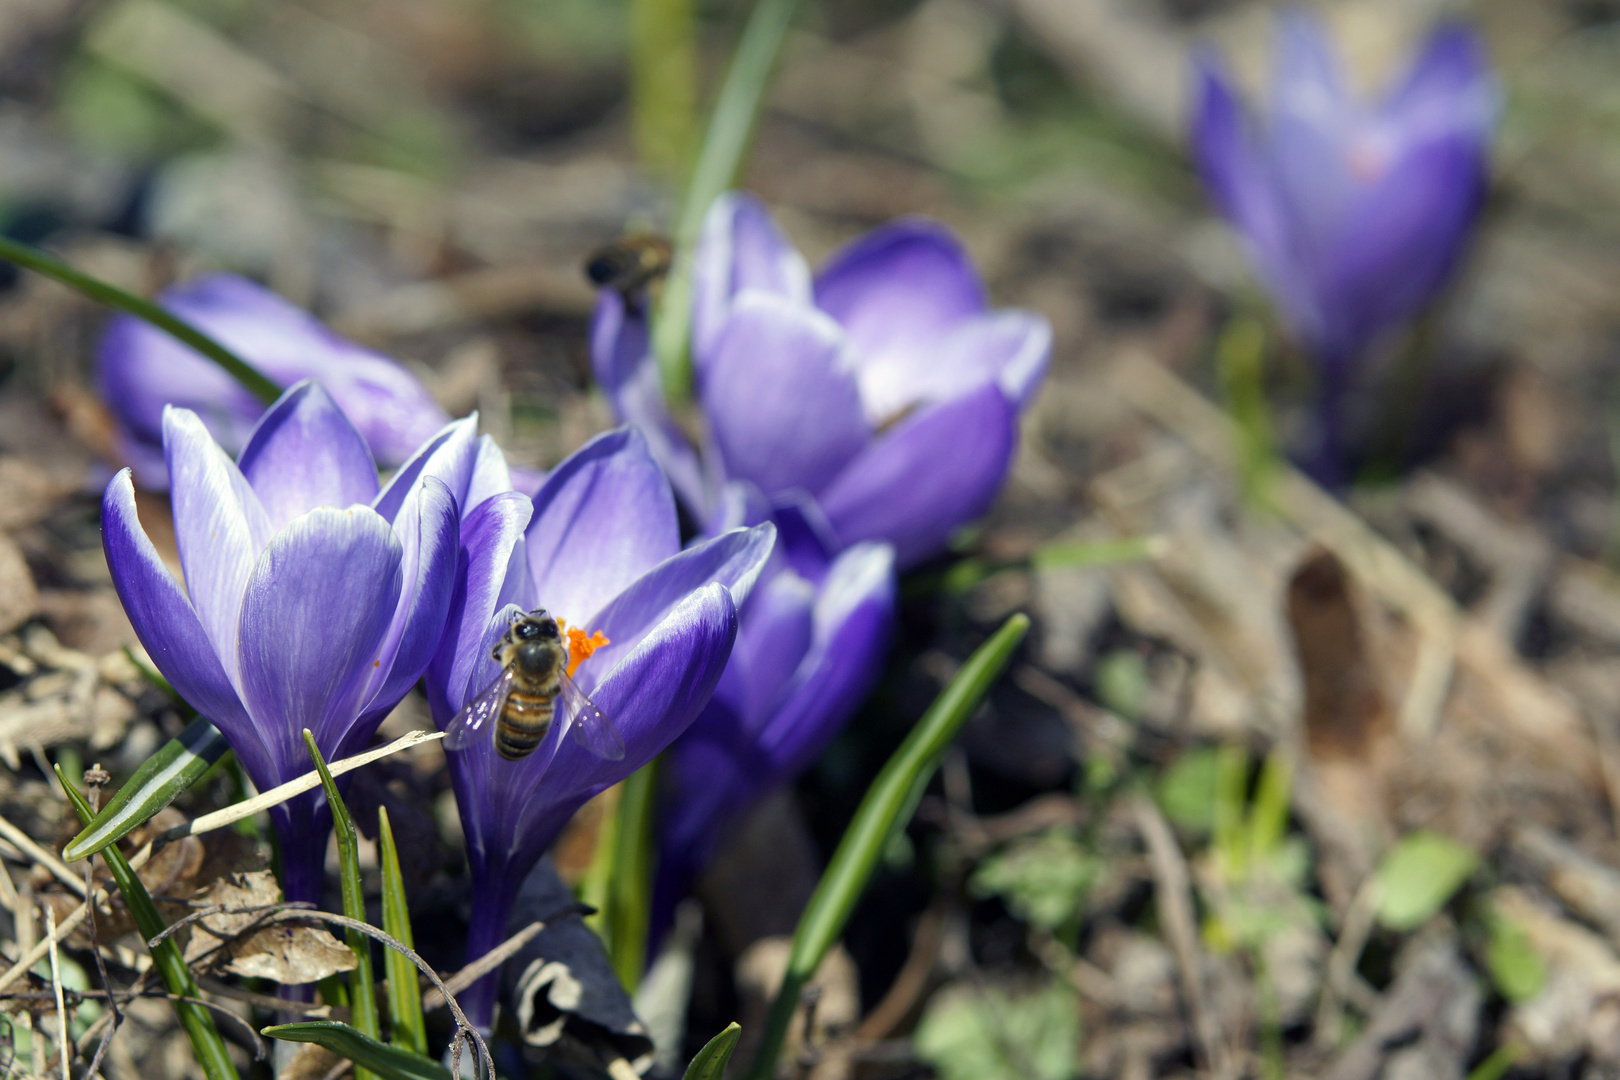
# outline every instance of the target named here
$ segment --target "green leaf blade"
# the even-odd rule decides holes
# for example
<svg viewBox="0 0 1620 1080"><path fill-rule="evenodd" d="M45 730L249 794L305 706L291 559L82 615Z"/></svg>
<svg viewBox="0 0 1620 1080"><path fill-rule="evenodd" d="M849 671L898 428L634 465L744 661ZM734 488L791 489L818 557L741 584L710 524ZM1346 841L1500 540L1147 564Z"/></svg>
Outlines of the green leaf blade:
<svg viewBox="0 0 1620 1080"><path fill-rule="evenodd" d="M281 388L257 368L215 340L158 305L77 270L39 250L0 235L0 257L51 278L94 300L125 311L168 333L216 364L266 405L274 403L281 395Z"/></svg>
<svg viewBox="0 0 1620 1080"><path fill-rule="evenodd" d="M316 744L313 734L306 728L303 733L310 754L317 770L331 810L339 852L341 898L345 916L364 923L366 916L359 865L357 832L325 761ZM358 961L349 978L351 1015L356 1031L374 1040L380 1037L380 1024L370 939L351 928L346 933L346 941ZM357 1062L355 1080L372 1080L371 1074Z"/></svg>
<svg viewBox="0 0 1620 1080"><path fill-rule="evenodd" d="M204 718L198 718L146 760L81 832L64 848L63 857L69 862L90 857L100 852L149 820L202 778L229 749L229 744L215 726Z"/></svg>
<svg viewBox="0 0 1620 1080"><path fill-rule="evenodd" d="M769 1080L801 990L838 938L895 831L910 820L944 752L1002 672L1029 629L1029 618L1021 612L1010 617L996 633L976 650L926 712L871 785L816 888L797 927L785 977L771 1008L760 1051L750 1074L755 1080Z"/></svg>
<svg viewBox="0 0 1620 1080"><path fill-rule="evenodd" d="M176 1000L173 1005L191 1042L196 1059L208 1080L239 1080L239 1075L209 1011L194 1000ZM138 876L116 846L102 850L103 857L141 934L149 942L165 931L167 925ZM168 992L178 998L198 999L198 988L175 940L169 936L150 949L154 965L158 970ZM63 789L81 820L88 824L94 816L88 801L66 780L58 767L57 771Z"/></svg>
<svg viewBox="0 0 1620 1080"><path fill-rule="evenodd" d="M684 1071L683 1080L722 1080L733 1052L740 1038L741 1028L738 1023L733 1022L707 1042Z"/></svg>
<svg viewBox="0 0 1620 1080"><path fill-rule="evenodd" d="M673 400L686 397L690 386L690 335L693 293L693 259L705 216L711 203L735 182L761 110L778 53L797 8L798 0L758 0L738 43L714 107L697 162L687 189L676 228L673 263L665 284L652 329L653 344L667 395Z"/></svg>
<svg viewBox="0 0 1620 1080"><path fill-rule="evenodd" d="M315 1043L355 1063L357 1073L362 1070L383 1080L453 1080L450 1070L428 1058L384 1043L349 1025L334 1021L308 1021L268 1027L260 1031L264 1036L288 1041Z"/></svg>
<svg viewBox="0 0 1620 1080"><path fill-rule="evenodd" d="M391 948L384 953L391 1029L390 1040L393 1045L423 1055L427 1054L427 1040L419 976L414 964L404 955ZM380 873L382 885L382 929L407 947L414 948L414 939L396 845L386 807L378 807Z"/></svg>

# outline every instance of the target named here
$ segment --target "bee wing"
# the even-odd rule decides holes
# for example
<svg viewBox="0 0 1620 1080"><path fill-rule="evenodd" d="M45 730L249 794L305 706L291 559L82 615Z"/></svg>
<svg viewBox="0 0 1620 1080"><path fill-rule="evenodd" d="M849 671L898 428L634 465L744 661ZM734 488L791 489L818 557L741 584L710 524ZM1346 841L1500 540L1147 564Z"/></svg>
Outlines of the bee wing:
<svg viewBox="0 0 1620 1080"><path fill-rule="evenodd" d="M510 692L512 674L511 670L503 670L491 684L467 704L446 729L445 746L447 750L462 750L474 745L478 739L492 739L495 722L501 711Z"/></svg>
<svg viewBox="0 0 1620 1080"><path fill-rule="evenodd" d="M596 756L609 760L621 760L625 754L625 746L622 737L613 722L592 702L567 673L560 671L561 701L565 711L564 715L577 742Z"/></svg>

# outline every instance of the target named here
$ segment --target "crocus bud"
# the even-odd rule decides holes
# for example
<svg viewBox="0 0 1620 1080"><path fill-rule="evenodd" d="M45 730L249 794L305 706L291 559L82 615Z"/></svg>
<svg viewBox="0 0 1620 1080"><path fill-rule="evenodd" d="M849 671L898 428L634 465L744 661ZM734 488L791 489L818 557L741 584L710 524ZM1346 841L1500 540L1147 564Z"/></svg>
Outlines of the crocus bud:
<svg viewBox="0 0 1620 1080"><path fill-rule="evenodd" d="M1215 204L1241 233L1258 274L1290 329L1317 361L1321 383L1323 437L1330 454L1338 437L1340 398L1351 368L1380 333L1414 316L1433 297L1457 262L1486 191L1489 140L1496 110L1496 91L1480 41L1464 27L1446 26L1435 32L1401 81L1375 103L1353 98L1326 35L1314 18L1298 10L1282 17L1268 112L1259 121L1246 111L1215 53L1206 50L1197 58L1197 100L1191 136L1195 156Z"/></svg>
<svg viewBox="0 0 1620 1080"><path fill-rule="evenodd" d="M159 296L159 304L214 338L283 386L308 378L316 378L364 438L378 464L395 467L447 422L448 417L418 380L398 362L339 337L313 317L267 289L241 277L220 272L175 285ZM169 483L163 459L162 429L165 406L175 405L192 411L228 454L240 451L266 406L207 358L135 316L121 315L111 320L99 346L98 386L118 425L118 448L143 487L161 489Z"/></svg>

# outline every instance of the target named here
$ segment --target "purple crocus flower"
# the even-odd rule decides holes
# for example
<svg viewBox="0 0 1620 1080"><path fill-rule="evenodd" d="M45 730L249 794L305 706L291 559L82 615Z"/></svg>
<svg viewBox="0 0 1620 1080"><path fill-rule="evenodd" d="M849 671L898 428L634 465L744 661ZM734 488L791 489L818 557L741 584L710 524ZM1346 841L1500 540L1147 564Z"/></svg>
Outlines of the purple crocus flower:
<svg viewBox="0 0 1620 1080"><path fill-rule="evenodd" d="M262 286L235 275L216 272L170 287L157 299L167 309L208 334L285 386L304 378L317 378L365 439L377 461L386 466L398 465L449 419L418 380L397 362L339 337L307 313ZM197 413L217 441L231 454L241 449L266 406L215 364L161 330L133 316L120 315L109 322L98 351L98 389L116 418L118 447L143 487L161 489L166 483L162 447L164 408L172 403Z"/></svg>
<svg viewBox="0 0 1620 1080"><path fill-rule="evenodd" d="M380 492L376 465L363 437L320 385L306 380L292 387L263 414L234 463L191 409L165 407L161 427L184 590L168 571L138 520L130 470L122 470L109 484L103 502L103 544L114 585L143 646L179 694L223 731L249 776L262 791L309 771L311 762L301 732L308 727L329 761L357 752L427 667L445 624L457 562L457 503L445 484L435 477L399 473ZM330 812L319 788L270 809L279 836L284 888L288 900L319 902Z"/></svg>
<svg viewBox="0 0 1620 1080"><path fill-rule="evenodd" d="M674 906L713 853L727 825L758 798L804 772L858 708L881 672L895 616L894 550L889 544L864 541L835 555L818 507L808 499L776 508L771 517L778 528L778 542L764 573L742 608L737 643L713 699L666 756L653 920L655 934L666 926ZM766 510L758 496L734 485L726 501L732 520L762 520Z"/></svg>
<svg viewBox="0 0 1620 1080"><path fill-rule="evenodd" d="M836 550L867 540L890 542L903 569L937 553L954 529L985 512L1002 485L1016 448L1019 415L1037 390L1049 357L1052 331L1044 318L1021 310L989 310L984 287L963 246L942 225L921 219L904 219L868 233L837 253L814 277L757 200L735 192L720 198L709 211L694 262L693 375L707 430L706 452L700 457L670 418L647 347L644 317L611 291L600 295L591 334L596 375L622 417L641 426L690 511L702 522L713 516L727 481L751 481L774 503L808 494L821 505Z"/></svg>
<svg viewBox="0 0 1620 1080"><path fill-rule="evenodd" d="M654 758L690 724L709 699L733 649L739 604L744 602L775 540L771 524L732 529L682 552L673 494L641 435L629 428L598 435L552 471L532 500L512 491L497 492L474 504L462 523L460 564L448 625L427 677L430 706L441 728L500 674L490 651L518 613L542 607L568 624L575 681L618 728L627 749L620 761L596 757L554 725L542 746L519 761L507 761L488 739L447 754L474 878L467 958L475 960L500 942L518 887L570 817L585 802ZM492 974L460 999L475 1023L490 1023L498 982ZM441 448L419 471L442 473Z"/></svg>
<svg viewBox="0 0 1620 1080"><path fill-rule="evenodd" d="M1207 49L1198 57L1198 98L1192 132L1193 151L1215 203L1242 234L1258 273L1291 329L1320 364L1322 438L1319 473L1338 470L1341 400L1352 367L1379 334L1412 317L1437 292L1457 262L1486 191L1488 147L1496 110L1496 91L1482 46L1474 34L1457 25L1435 31L1403 80L1375 105L1354 100L1322 26L1302 10L1282 17L1267 118L1262 126L1248 116L1217 56Z"/></svg>

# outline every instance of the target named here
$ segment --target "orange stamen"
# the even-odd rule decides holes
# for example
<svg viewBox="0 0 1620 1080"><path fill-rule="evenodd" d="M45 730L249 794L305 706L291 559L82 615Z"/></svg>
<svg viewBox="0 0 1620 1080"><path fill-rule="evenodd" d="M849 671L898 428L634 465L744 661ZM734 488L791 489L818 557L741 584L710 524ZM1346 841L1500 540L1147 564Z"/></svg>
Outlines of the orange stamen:
<svg viewBox="0 0 1620 1080"><path fill-rule="evenodd" d="M595 631L588 635L579 627L567 627L565 631L568 641L569 658L567 672L572 677L577 671L578 667L598 649L612 643L599 631ZM558 619L559 628L564 628L565 624Z"/></svg>

